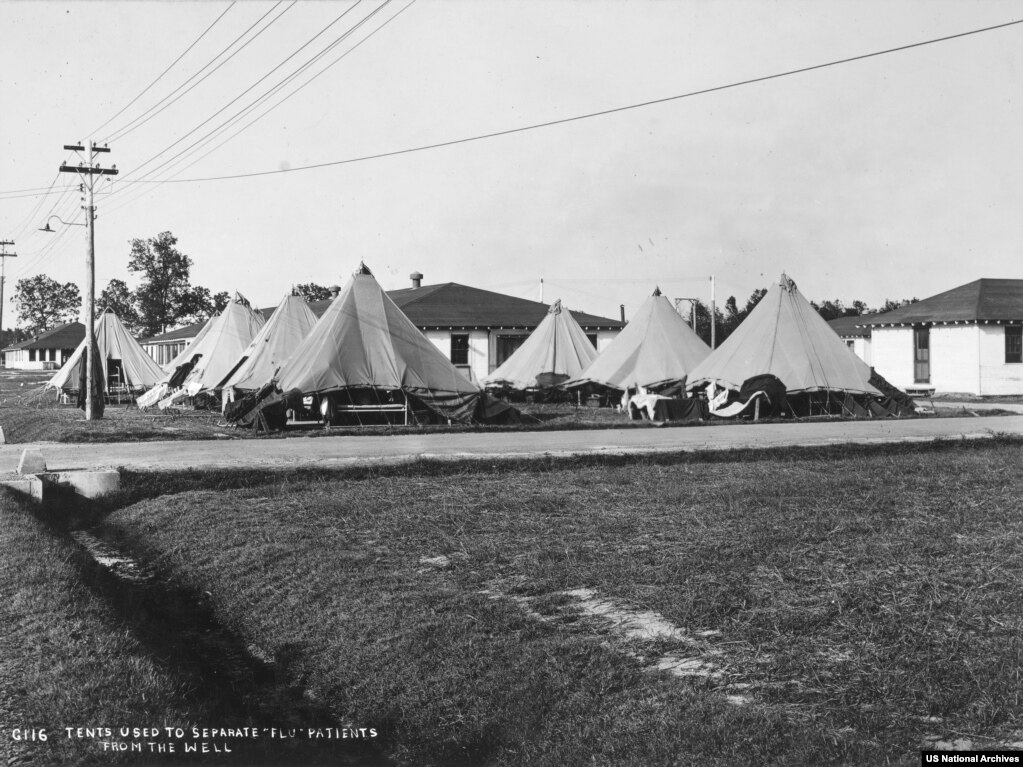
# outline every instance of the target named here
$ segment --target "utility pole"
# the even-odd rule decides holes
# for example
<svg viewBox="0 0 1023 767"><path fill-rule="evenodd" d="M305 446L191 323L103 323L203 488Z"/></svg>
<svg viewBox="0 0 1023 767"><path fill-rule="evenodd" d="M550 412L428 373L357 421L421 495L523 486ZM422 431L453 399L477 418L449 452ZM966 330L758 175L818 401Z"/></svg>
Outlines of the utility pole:
<svg viewBox="0 0 1023 767"><path fill-rule="evenodd" d="M710 346L712 350L716 348L716 315L715 292L715 279L712 274L710 277L711 296L710 303L710 316L711 342Z"/></svg>
<svg viewBox="0 0 1023 767"><path fill-rule="evenodd" d="M85 326L88 354L86 369L86 393L85 416L86 420L93 420L98 417L93 400L94 380L93 382L96 354L96 345L93 322L95 299L95 230L94 177L98 175L114 175L118 173L115 165L111 168L102 168L95 160L97 154L110 152L108 147L96 147L90 139L85 147L78 145L64 145L64 149L79 152L85 152L85 162L80 162L77 166L61 165L59 171L78 173L83 183L87 196L86 206L87 246L87 301Z"/></svg>
<svg viewBox="0 0 1023 767"><path fill-rule="evenodd" d="M2 320L3 316L4 285L5 277L5 259L8 257L17 257L17 253L6 253L6 246L16 244L12 241L0 241L0 334L2 334L3 328L3 324Z"/></svg>

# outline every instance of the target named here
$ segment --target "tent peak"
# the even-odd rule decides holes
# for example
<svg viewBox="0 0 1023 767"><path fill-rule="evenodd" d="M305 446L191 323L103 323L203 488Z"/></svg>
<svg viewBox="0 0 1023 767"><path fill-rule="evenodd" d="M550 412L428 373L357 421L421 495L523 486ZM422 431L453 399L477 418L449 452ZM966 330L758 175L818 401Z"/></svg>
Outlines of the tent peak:
<svg viewBox="0 0 1023 767"><path fill-rule="evenodd" d="M560 314L562 310L562 305L560 297L554 301L550 306L548 313L551 314Z"/></svg>
<svg viewBox="0 0 1023 767"><path fill-rule="evenodd" d="M367 275L372 276L372 273L368 267L361 260L359 267L355 273L357 275Z"/></svg>
<svg viewBox="0 0 1023 767"><path fill-rule="evenodd" d="M783 272L781 275L779 282L779 286L790 292L797 289L796 283Z"/></svg>
<svg viewBox="0 0 1023 767"><path fill-rule="evenodd" d="M652 294L652 296L656 297L662 295L662 292L660 290L659 286L656 286Z"/></svg>
<svg viewBox="0 0 1023 767"><path fill-rule="evenodd" d="M250 302L239 292L236 290L232 302L241 304L245 306L250 306Z"/></svg>

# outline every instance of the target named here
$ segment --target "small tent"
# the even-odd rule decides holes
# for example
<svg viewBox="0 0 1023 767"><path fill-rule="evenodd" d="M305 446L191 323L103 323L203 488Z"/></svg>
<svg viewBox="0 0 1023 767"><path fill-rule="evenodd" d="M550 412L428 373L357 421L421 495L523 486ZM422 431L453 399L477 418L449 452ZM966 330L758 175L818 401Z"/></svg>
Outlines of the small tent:
<svg viewBox="0 0 1023 767"><path fill-rule="evenodd" d="M480 382L485 386L503 387L520 390L548 387L578 376L597 356L596 349L569 311L563 309L559 298L551 307L542 322L514 353L501 365Z"/></svg>
<svg viewBox="0 0 1023 767"><path fill-rule="evenodd" d="M252 310L247 300L237 291L222 312L210 320L193 342L167 366L168 370L155 388L136 401L140 407L148 407L158 402L161 409L170 406L187 397L193 397L202 392L214 389L227 375L264 324L262 315Z"/></svg>
<svg viewBox="0 0 1023 767"><path fill-rule="evenodd" d="M588 384L624 391L633 386L656 390L685 382L690 372L710 353L710 349L689 326L658 288L642 305L632 319L621 332L578 377L566 383L566 387L576 387Z"/></svg>
<svg viewBox="0 0 1023 767"><path fill-rule="evenodd" d="M792 280L783 274L778 283L771 286L767 293L737 329L692 372L686 387L691 390L708 386L738 393L750 379L773 377L782 383L787 396L820 393L840 404L846 395L881 397L881 392L871 384L872 369L856 356L801 294Z"/></svg>
<svg viewBox="0 0 1023 767"><path fill-rule="evenodd" d="M162 366L163 370L168 373L172 373L185 363L192 358L189 353L193 347L200 343L207 333L219 314L215 314L206 321L192 340L186 345L184 349L168 362Z"/></svg>
<svg viewBox="0 0 1023 767"><path fill-rule="evenodd" d="M317 322L317 318L304 298L289 292L283 299L224 379L216 388L248 391L258 389L272 379L279 367L298 347Z"/></svg>
<svg viewBox="0 0 1023 767"><path fill-rule="evenodd" d="M131 335L116 314L109 307L94 322L98 368L101 372L105 390L112 392L136 393L154 386L163 378L164 372ZM82 341L68 360L45 386L66 391L78 390L83 376L88 338Z"/></svg>
<svg viewBox="0 0 1023 767"><path fill-rule="evenodd" d="M419 404L442 418L463 422L473 420L482 393L412 323L383 290L366 267L362 266L332 302L308 335L278 371L277 386L284 393L295 391L319 397L322 408L367 408L389 402L414 408Z"/></svg>
<svg viewBox="0 0 1023 767"><path fill-rule="evenodd" d="M204 337L197 343L190 345L192 368L181 384L182 390L189 396L194 396L202 391L214 389L222 381L263 326L265 321L261 314L253 311L247 299L237 292L225 308L212 322Z"/></svg>

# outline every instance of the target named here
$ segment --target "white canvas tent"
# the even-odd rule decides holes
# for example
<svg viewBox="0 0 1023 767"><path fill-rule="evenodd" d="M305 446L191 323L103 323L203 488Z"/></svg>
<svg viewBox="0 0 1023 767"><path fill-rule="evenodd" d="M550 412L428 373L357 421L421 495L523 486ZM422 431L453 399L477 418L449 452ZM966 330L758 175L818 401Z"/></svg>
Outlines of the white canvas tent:
<svg viewBox="0 0 1023 767"><path fill-rule="evenodd" d="M284 361L295 351L317 322L317 318L304 298L289 292L283 299L221 383L216 388L246 391L258 389L270 380Z"/></svg>
<svg viewBox="0 0 1023 767"><path fill-rule="evenodd" d="M710 352L709 348L696 334L679 314L668 299L656 288L622 331L578 377L566 383L566 387L580 386L588 383L623 391L634 386L657 389L673 384L685 382L688 375Z"/></svg>
<svg viewBox="0 0 1023 767"><path fill-rule="evenodd" d="M101 367L106 390L122 389L127 392L136 392L153 387L164 376L164 372L131 335L114 312L108 308L94 322L94 333L96 341L97 357ZM68 391L79 389L88 339L83 339L72 355L45 386Z"/></svg>
<svg viewBox="0 0 1023 767"><path fill-rule="evenodd" d="M168 373L172 373L181 365L191 359L190 350L201 342L219 315L215 314L206 321L196 335L185 347L181 352L168 362L162 366L163 370Z"/></svg>
<svg viewBox="0 0 1023 767"><path fill-rule="evenodd" d="M771 286L767 293L738 328L691 373L686 387L691 390L713 383L716 387L738 391L747 380L760 375L773 375L783 383L788 394L825 391L880 396L881 392L869 383L872 369L855 355L800 293L792 280L782 273L779 283Z"/></svg>
<svg viewBox="0 0 1023 767"><path fill-rule="evenodd" d="M165 408L187 397L193 397L201 392L214 389L227 375L264 324L263 316L252 310L247 300L237 291L222 312L211 320L196 339L175 359L176 367L165 374L158 386L136 401L140 407L146 407L159 403L160 408Z"/></svg>
<svg viewBox="0 0 1023 767"><path fill-rule="evenodd" d="M548 385L576 377L597 357L597 351L575 319L568 310L563 309L560 299L553 303L544 319L516 351L501 365L480 382L485 386L502 386L519 390L537 388L546 377L549 381Z"/></svg>
<svg viewBox="0 0 1023 767"><path fill-rule="evenodd" d="M357 388L378 393L401 392L411 396L430 410L446 418L464 422L472 419L481 393L413 324L382 289L369 271L363 265L333 301L306 338L278 371L277 384L282 392L297 390L304 395L336 393L339 398Z"/></svg>

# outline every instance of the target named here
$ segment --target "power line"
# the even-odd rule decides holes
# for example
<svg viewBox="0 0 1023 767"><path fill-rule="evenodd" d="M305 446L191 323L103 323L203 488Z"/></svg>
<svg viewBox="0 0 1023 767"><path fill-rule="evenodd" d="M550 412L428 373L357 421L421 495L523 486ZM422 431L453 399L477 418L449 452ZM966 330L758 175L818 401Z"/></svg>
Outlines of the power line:
<svg viewBox="0 0 1023 767"><path fill-rule="evenodd" d="M239 179L296 172L379 159L452 146L555 126L647 107L804 73L970 36L1021 24L1023 19L996 25L837 60L712 87L686 93L514 128L441 142L357 157L289 168L219 176L182 179L168 179L165 183L187 183ZM126 183L161 183L165 182L138 179Z"/></svg>
<svg viewBox="0 0 1023 767"><path fill-rule="evenodd" d="M218 136L269 100L291 83L308 69L369 22L380 12L389 5L392 0L387 0L299 68L199 139L145 174L151 178L162 169L180 163L196 150L215 141ZM385 21L360 41L336 58L329 64L223 141L185 167L190 167L231 140L285 102L355 50L411 6L414 0Z"/></svg>
<svg viewBox="0 0 1023 767"><path fill-rule="evenodd" d="M152 157L136 166L130 173L137 173L143 167L155 161L158 157L179 144L223 112L282 67L343 18L362 1L358 0L355 5L347 9L319 31L311 38L238 95L218 110Z"/></svg>
<svg viewBox="0 0 1023 767"><path fill-rule="evenodd" d="M201 41L205 36L231 9L236 3L232 2L199 36L187 49L181 54L159 75L125 106L119 111L105 122L88 135L93 135L103 128L123 113L134 104L174 67L177 63Z"/></svg>
<svg viewBox="0 0 1023 767"><path fill-rule="evenodd" d="M185 80L166 96L133 120L112 133L105 141L117 140L131 133L167 109L211 76L259 37L295 5L295 0L261 29L205 75L183 91L181 90L191 82L234 46L282 4L285 0L280 0L254 22L228 45L219 52L200 69Z"/></svg>

